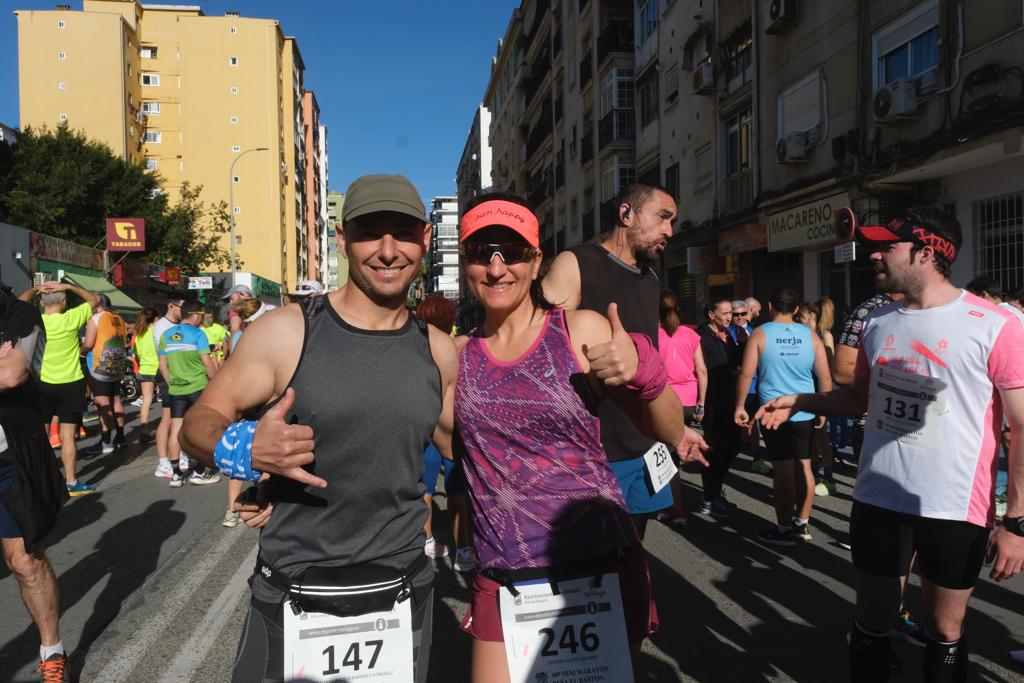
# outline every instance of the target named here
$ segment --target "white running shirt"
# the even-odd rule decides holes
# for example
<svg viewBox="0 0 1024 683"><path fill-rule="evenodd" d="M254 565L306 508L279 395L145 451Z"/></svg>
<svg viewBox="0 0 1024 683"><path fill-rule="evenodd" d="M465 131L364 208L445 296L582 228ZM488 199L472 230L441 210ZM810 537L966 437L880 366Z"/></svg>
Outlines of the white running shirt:
<svg viewBox="0 0 1024 683"><path fill-rule="evenodd" d="M855 501L921 517L955 520L991 527L994 519L994 493L1002 413L999 391L1024 387L1024 326L1013 314L964 291L958 299L944 306L927 309L908 309L898 302L876 309L866 320L856 369L858 381L869 382L869 404L861 459L854 494Z"/></svg>

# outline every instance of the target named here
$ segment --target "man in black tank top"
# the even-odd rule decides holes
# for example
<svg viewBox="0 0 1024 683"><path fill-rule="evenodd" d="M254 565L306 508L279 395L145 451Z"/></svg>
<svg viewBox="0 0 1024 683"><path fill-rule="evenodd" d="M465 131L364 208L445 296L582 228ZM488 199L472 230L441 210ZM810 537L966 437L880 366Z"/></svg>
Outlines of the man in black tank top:
<svg viewBox="0 0 1024 683"><path fill-rule="evenodd" d="M252 602L236 660L233 682L275 681L293 677L295 662L284 668L286 610L291 610L291 596L284 590L317 573L369 576L360 585L378 582L373 572L402 576L412 590L411 605L416 683L426 680L431 627L433 566L423 562L424 487L421 482L423 446L431 439L445 457L450 457L454 388L459 361L451 337L432 327L419 325L405 308L407 288L419 273L423 256L430 243L431 228L416 190L404 177L378 175L359 178L348 188L339 243L349 262L349 283L340 290L270 312L248 327L231 357L186 418L182 434L187 451L208 465L224 431L249 410L261 413L252 442L252 468L270 476L262 486L274 510L247 523L265 523L260 540L259 572L251 578ZM309 671L315 666L347 674L344 645L331 661L303 661ZM388 667L388 648L382 650L378 669ZM329 584L350 589L356 581Z"/></svg>
<svg viewBox="0 0 1024 683"><path fill-rule="evenodd" d="M656 347L658 342L660 283L652 267L667 245L676 215L676 202L664 188L636 182L626 187L619 197L615 226L597 242L581 245L558 254L542 284L546 298L557 306L570 310L587 309L607 314L610 303L617 304L619 318L627 331L646 334ZM672 505L671 486L654 493L645 474L644 454L656 444L637 430L627 416L610 401L603 401L599 406L602 444L615 471L631 514L642 538L649 515ZM605 349L591 349L587 356L613 352ZM688 430L693 439L700 438L692 430Z"/></svg>

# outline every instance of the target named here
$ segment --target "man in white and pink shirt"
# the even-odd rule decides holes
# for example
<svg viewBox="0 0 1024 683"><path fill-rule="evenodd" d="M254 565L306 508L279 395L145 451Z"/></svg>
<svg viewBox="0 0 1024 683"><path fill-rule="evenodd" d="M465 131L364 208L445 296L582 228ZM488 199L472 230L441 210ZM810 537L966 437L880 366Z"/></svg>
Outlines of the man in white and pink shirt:
<svg viewBox="0 0 1024 683"><path fill-rule="evenodd" d="M914 208L885 226L856 227L856 237L870 250L879 291L905 293L905 300L875 309L865 321L853 385L824 394L804 394L777 398L763 407L758 416L767 428L775 428L799 409L828 416L868 413L851 517L853 561L857 571L857 611L850 637L851 681L888 681L890 670L890 633L912 553L916 552L922 580L920 618L928 634L924 664L925 681L967 681L968 651L962 628L968 602L987 554L994 564L989 576L1002 582L1024 569L1024 421L1024 325L1012 313L954 286L949 280L950 267L962 245L958 221L940 209ZM1009 461L1008 507L1001 526L994 531L994 489L1001 425L1004 414L1013 432Z"/></svg>

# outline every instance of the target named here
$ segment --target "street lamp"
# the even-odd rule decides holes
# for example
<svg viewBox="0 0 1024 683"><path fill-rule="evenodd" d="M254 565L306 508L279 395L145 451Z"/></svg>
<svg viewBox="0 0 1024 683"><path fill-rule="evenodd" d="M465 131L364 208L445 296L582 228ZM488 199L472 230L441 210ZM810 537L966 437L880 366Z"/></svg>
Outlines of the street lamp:
<svg viewBox="0 0 1024 683"><path fill-rule="evenodd" d="M251 152L264 151L268 151L268 147L258 147L245 150L238 154L233 160L229 168L229 194L230 216L230 256L231 278L231 286L234 287L236 283L236 264L235 247L236 243L235 228L235 206L233 200L233 193L234 177L233 170L236 164L242 157Z"/></svg>

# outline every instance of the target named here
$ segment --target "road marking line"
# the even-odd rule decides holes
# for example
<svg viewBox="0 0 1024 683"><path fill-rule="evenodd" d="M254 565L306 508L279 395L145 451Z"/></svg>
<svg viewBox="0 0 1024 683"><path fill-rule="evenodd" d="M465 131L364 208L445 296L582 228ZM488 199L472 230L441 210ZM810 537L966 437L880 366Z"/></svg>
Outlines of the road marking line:
<svg viewBox="0 0 1024 683"><path fill-rule="evenodd" d="M228 619L233 615L235 605L249 589L247 579L252 573L252 569L256 562L258 546L252 549L223 590L209 607L201 623L193 630L193 634L172 662L161 679L161 683L175 683L192 680L196 669L202 664Z"/></svg>
<svg viewBox="0 0 1024 683"><path fill-rule="evenodd" d="M164 600L162 606L151 612L141 626L109 660L108 664L92 679L109 683L119 683L128 679L134 669L153 647L160 644L160 639L166 629L184 608L191 609L192 599L222 562L226 556L230 556L238 544L245 541L246 534L233 534L237 537L234 542L214 545L188 572L186 579L177 581ZM143 591L151 588L157 577L153 576L143 587ZM241 565L250 573L255 563ZM187 553L190 549L186 543L178 552ZM168 561L161 569L167 569L172 562Z"/></svg>

